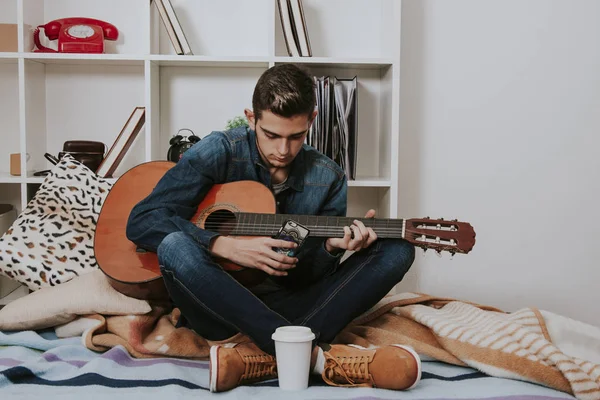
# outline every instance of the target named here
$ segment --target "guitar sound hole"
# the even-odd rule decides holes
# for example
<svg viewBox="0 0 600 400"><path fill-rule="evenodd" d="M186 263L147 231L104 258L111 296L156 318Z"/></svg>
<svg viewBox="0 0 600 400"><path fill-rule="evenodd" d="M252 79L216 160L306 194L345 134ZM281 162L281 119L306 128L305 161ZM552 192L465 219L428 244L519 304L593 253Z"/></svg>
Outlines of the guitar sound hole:
<svg viewBox="0 0 600 400"><path fill-rule="evenodd" d="M217 210L208 216L205 222L205 229L212 231L219 232L220 234L227 235L233 231L236 226L236 217L231 211L227 210Z"/></svg>

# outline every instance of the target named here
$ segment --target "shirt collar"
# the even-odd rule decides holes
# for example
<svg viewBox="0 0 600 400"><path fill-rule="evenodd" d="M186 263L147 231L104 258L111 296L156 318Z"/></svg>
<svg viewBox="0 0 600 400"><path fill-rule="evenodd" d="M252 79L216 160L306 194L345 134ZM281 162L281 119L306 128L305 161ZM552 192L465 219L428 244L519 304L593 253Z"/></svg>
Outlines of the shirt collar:
<svg viewBox="0 0 600 400"><path fill-rule="evenodd" d="M287 186L297 191L303 191L304 184L305 164L305 150L303 146L295 158L292 162L289 174L286 183ZM256 144L256 132L248 127L249 143L252 160L255 164L267 169L261 157Z"/></svg>

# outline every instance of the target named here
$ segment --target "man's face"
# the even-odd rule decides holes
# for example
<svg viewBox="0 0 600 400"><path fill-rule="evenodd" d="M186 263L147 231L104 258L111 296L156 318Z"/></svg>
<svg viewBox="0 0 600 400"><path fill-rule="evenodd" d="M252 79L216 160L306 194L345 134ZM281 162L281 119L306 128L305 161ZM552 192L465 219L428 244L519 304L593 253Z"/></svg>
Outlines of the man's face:
<svg viewBox="0 0 600 400"><path fill-rule="evenodd" d="M260 120L256 121L253 114L250 110L246 110L245 112L251 128L256 132L258 148L262 158L267 164L268 167L275 168L283 168L289 165L294 159L302 147L311 124L316 112L310 117L306 115L302 115L286 118L276 115L269 111L263 111Z"/></svg>

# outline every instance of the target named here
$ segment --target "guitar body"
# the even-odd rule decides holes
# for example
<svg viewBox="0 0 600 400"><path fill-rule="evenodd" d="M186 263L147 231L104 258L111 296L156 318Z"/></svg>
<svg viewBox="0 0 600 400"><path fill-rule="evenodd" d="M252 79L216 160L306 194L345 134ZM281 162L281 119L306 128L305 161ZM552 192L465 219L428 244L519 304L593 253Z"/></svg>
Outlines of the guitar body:
<svg viewBox="0 0 600 400"><path fill-rule="evenodd" d="M149 195L161 178L175 163L167 161L154 161L139 165L129 170L116 181L106 198L97 222L94 243L95 256L100 268L108 278L112 286L120 292L131 297L150 300L154 299L159 300L168 298L160 271L156 252L138 251L137 246L126 237L126 227L130 212L137 203ZM233 212L274 213L276 209L274 197L267 187L257 182L246 181L214 185L198 208L191 221L203 229L209 217L220 218ZM227 260L215 258L215 261L244 285L250 285L261 282L267 274L259 270L244 268ZM224 234L228 234L227 223L223 228L217 230Z"/></svg>
<svg viewBox="0 0 600 400"><path fill-rule="evenodd" d="M249 238L259 236L273 236L288 219L307 227L312 237L344 237L344 226L350 226L356 218L373 229L379 238L402 238L426 250L431 248L438 252L447 251L453 254L470 252L475 243L475 232L470 224L453 220L423 218L401 219L363 218L328 216L276 214L275 198L270 190L261 183L252 181L240 181L214 185L197 208L190 221L200 228L239 238ZM130 297L149 300L165 300L169 298L160 271L156 253L139 249L126 237L126 228L130 213L134 206L152 192L159 181L175 163L168 161L153 161L141 164L129 170L116 181L106 198L99 215L95 233L94 246L95 256L100 268L108 278L111 285L118 291ZM245 287L259 283L268 276L262 270L246 268L216 256L213 260Z"/></svg>

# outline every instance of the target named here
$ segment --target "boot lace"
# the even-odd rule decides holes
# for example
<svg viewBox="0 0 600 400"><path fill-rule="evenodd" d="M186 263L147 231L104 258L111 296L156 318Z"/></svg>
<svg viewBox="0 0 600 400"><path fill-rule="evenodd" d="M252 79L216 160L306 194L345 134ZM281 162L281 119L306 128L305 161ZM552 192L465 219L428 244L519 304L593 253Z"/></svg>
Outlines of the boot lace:
<svg viewBox="0 0 600 400"><path fill-rule="evenodd" d="M322 376L324 381L330 385L334 386L355 387L373 387L374 385L372 378L368 371L368 367L369 361L366 355L343 357L335 357L325 351L326 360L325 367Z"/></svg>
<svg viewBox="0 0 600 400"><path fill-rule="evenodd" d="M266 354L259 354L253 355L244 356L245 370L240 380L252 380L271 377L276 377L277 373L276 366L276 362L273 356Z"/></svg>

